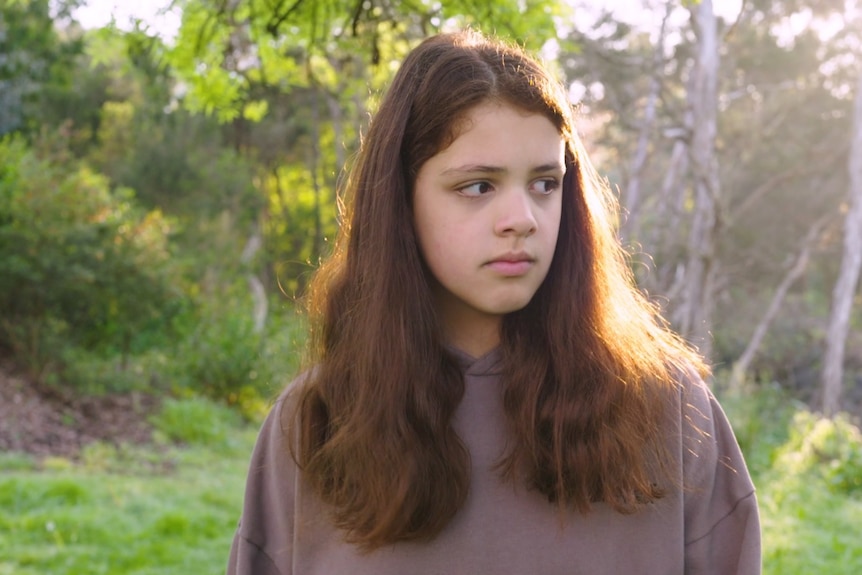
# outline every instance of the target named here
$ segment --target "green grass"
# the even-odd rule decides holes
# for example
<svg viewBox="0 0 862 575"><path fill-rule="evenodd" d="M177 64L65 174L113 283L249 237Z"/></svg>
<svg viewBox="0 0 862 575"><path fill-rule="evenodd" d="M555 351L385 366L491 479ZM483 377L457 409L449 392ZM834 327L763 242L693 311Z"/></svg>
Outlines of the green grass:
<svg viewBox="0 0 862 575"><path fill-rule="evenodd" d="M143 451L100 445L89 448L80 462L73 465L61 460L49 460L45 466L24 468L22 456L0 458L0 575L144 574L223 574L228 552L240 510L246 470L256 430L236 428L232 438L212 446L198 444L185 447Z"/></svg>
<svg viewBox="0 0 862 575"><path fill-rule="evenodd" d="M153 419L161 437L182 441L183 447L158 446L146 449L119 448L105 444L90 445L77 463L55 458L39 462L18 454L0 454L0 575L77 575L81 574L180 575L222 574L240 510L247 466L257 426L243 426L236 417L221 417L223 409L194 398L170 402L161 416ZM776 410L740 409L731 399L725 402L751 463L760 502L764 537L764 574L769 575L824 573L835 575L862 573L862 490L846 490L848 475L856 474L856 440L846 425L824 426L806 412L793 416L793 410L777 409L776 398L753 397L750 401L772 403ZM841 454L850 453L840 482L835 481L836 460L823 460L827 448ZM763 414L776 415L764 424Z"/></svg>
<svg viewBox="0 0 862 575"><path fill-rule="evenodd" d="M862 570L862 499L832 492L826 485L810 475L794 476L775 473L761 478L759 494L764 536L764 573L770 575L788 575L822 573L832 575L858 575Z"/></svg>

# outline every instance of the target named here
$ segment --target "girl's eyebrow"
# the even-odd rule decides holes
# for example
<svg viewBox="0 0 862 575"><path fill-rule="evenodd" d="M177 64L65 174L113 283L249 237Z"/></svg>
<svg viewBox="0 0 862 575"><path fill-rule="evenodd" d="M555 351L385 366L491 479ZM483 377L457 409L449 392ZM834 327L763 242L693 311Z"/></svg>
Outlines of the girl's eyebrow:
<svg viewBox="0 0 862 575"><path fill-rule="evenodd" d="M441 172L441 176L484 174L503 174L508 173L508 169L503 167L479 164L467 164L446 169ZM530 169L530 174L536 174L552 172L565 172L565 166L560 162L556 161L539 165Z"/></svg>

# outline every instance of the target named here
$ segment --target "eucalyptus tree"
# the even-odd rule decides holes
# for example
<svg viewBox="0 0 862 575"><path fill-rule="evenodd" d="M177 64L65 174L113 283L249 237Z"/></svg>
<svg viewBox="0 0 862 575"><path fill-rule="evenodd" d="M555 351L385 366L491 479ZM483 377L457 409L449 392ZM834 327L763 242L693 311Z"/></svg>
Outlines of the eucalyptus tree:
<svg viewBox="0 0 862 575"><path fill-rule="evenodd" d="M685 128L688 134L688 145L691 173L693 207L687 247L688 253L677 282L680 301L672 316L679 328L709 357L711 353L712 314L714 305L714 286L716 271L716 245L719 223L718 209L721 198L718 159L716 152L720 53L720 40L718 20L711 0L702 0L690 11L695 40L695 52L686 93Z"/></svg>
<svg viewBox="0 0 862 575"><path fill-rule="evenodd" d="M826 351L823 362L822 387L824 412L831 417L839 411L846 341L853 318L853 302L857 292L862 261L862 66L860 64L852 123L853 132L848 165L849 178L848 195L848 206L844 220L844 236L841 268L833 290L832 306L826 338Z"/></svg>

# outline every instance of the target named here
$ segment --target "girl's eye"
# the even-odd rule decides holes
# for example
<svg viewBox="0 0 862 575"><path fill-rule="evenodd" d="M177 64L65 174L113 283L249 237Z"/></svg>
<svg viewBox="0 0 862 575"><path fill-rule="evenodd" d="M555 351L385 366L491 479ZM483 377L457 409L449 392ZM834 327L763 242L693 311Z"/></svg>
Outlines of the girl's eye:
<svg viewBox="0 0 862 575"><path fill-rule="evenodd" d="M531 188L532 192L543 195L548 195L554 192L560 188L560 184L558 180L554 178L539 179L532 183Z"/></svg>
<svg viewBox="0 0 862 575"><path fill-rule="evenodd" d="M488 182L477 182L458 188L457 191L462 195L470 197L478 197L491 191L493 186Z"/></svg>

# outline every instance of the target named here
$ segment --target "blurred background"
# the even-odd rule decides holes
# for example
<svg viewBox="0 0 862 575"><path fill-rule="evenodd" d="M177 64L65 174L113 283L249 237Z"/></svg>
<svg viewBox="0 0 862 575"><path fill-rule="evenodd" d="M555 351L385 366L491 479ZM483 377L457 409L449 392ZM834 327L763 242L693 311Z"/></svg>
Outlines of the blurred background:
<svg viewBox="0 0 862 575"><path fill-rule="evenodd" d="M520 43L541 57L568 86L591 157L620 198L619 231L638 281L674 327L706 355L715 369L713 386L729 413L761 490L767 573L862 573L862 441L858 428L862 396L862 338L858 283L862 257L862 2L858 0L610 0L589 2L576 0L0 0L0 451L0 507L10 519L0 522L0 573L126 573L188 573L189 561L218 573L235 524L252 433L274 397L295 374L301 359L303 319L296 306L317 263L327 254L339 224L339 185L382 92L408 50L433 32L471 27ZM113 545L117 531L100 531L107 507L130 526L126 543ZM165 503L162 481L170 477L177 490L177 504ZM130 509L145 516L131 528ZM95 561L92 549L113 549Z"/></svg>

